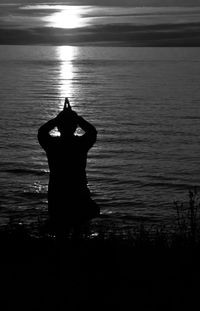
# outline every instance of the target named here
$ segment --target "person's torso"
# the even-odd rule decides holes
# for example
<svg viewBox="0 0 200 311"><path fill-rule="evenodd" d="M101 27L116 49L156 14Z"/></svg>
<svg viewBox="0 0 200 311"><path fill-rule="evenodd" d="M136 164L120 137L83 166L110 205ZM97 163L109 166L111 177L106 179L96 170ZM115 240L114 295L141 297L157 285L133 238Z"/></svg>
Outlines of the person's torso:
<svg viewBox="0 0 200 311"><path fill-rule="evenodd" d="M62 187L63 184L71 188L77 187L77 188L86 186L87 184L86 170L87 156L87 151L82 143L81 137L75 137L71 140L64 140L60 138L54 138L51 145L46 152L47 154L48 161L50 172L50 182L54 184L54 186L58 187Z"/></svg>

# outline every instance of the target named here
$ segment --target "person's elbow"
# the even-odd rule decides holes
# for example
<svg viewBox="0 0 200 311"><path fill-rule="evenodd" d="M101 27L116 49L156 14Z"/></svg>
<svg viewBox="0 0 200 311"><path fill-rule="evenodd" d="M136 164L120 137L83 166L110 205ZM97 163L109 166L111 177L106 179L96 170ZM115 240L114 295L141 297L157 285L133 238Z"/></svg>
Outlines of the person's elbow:
<svg viewBox="0 0 200 311"><path fill-rule="evenodd" d="M41 139L43 135L42 131L42 127L41 126L38 130L37 136L38 140L39 142L40 140Z"/></svg>
<svg viewBox="0 0 200 311"><path fill-rule="evenodd" d="M91 138L90 139L93 143L94 144L96 142L97 138L97 134L98 134L96 129L92 124L90 128L87 132L86 131L85 137Z"/></svg>
<svg viewBox="0 0 200 311"><path fill-rule="evenodd" d="M98 133L95 127L93 130L92 136L93 144L97 141L97 137Z"/></svg>
<svg viewBox="0 0 200 311"><path fill-rule="evenodd" d="M95 139L96 141L98 133L95 127L93 125L92 131L91 131L93 136Z"/></svg>
<svg viewBox="0 0 200 311"><path fill-rule="evenodd" d="M39 140L40 145L43 145L43 143L46 139L46 135L44 130L42 125L38 130L37 136L38 142Z"/></svg>

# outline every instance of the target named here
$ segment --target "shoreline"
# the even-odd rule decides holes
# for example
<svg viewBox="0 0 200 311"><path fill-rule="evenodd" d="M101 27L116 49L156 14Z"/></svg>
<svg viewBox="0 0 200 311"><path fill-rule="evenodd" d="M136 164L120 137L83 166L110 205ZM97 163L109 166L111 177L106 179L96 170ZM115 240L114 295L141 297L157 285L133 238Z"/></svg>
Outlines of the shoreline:
<svg viewBox="0 0 200 311"><path fill-rule="evenodd" d="M134 310L172 310L175 306L177 311L186 306L191 309L198 300L198 286L196 286L200 276L199 262L200 258L200 244L194 246L177 244L170 247L161 240L153 244L140 235L136 244L130 236L125 239L115 236L107 238L100 236L90 238L76 237L57 239L50 237L33 238L21 230L16 234L0 233L1 256L0 261L2 269L1 284L1 303L5 305L7 311L19 306L21 310L61 310L65 308L71 310L81 310L85 308L89 310L130 310L130 306Z"/></svg>
<svg viewBox="0 0 200 311"><path fill-rule="evenodd" d="M200 232L199 219L196 212L199 207L199 200L195 192L190 192L187 208L177 203L178 219L177 226L172 234L164 228L157 226L153 232L141 224L136 230L124 231L124 235L118 228L107 230L103 227L96 235L86 226L83 231L57 237L45 228L42 223L38 223L39 236L35 235L22 224L11 224L0 231L0 240L1 250L0 263L2 268L1 283L1 304L5 306L5 310L12 310L17 307L23 310L84 310L121 310L125 311L132 310L181 310L185 307L189 310L193 310L199 302L198 298L200 273Z"/></svg>

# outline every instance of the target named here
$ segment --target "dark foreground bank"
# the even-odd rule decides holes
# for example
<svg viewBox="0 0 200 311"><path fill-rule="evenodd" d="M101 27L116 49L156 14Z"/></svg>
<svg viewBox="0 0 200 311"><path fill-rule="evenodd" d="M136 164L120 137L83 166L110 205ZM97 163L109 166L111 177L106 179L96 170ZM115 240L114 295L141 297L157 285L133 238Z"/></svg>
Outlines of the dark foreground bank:
<svg viewBox="0 0 200 311"><path fill-rule="evenodd" d="M116 237L105 238L97 236L92 238L74 237L66 237L60 240L50 237L34 238L23 232L13 234L9 232L0 232L1 256L1 285L0 298L1 310L13 310L17 308L21 310L119 310L180 310L184 307L191 311L200 304L198 297L199 293L200 269L200 249L198 245L189 245L185 246L176 244L170 246L165 243L144 243L144 239L134 243L131 237L124 238Z"/></svg>

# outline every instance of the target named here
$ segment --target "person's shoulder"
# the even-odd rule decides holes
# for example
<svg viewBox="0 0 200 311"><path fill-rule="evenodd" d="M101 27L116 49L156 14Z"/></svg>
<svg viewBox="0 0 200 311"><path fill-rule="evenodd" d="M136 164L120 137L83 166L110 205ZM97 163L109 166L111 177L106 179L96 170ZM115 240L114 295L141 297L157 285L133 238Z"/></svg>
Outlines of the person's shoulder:
<svg viewBox="0 0 200 311"><path fill-rule="evenodd" d="M83 142L83 135L74 135L74 141L75 143L79 143Z"/></svg>
<svg viewBox="0 0 200 311"><path fill-rule="evenodd" d="M51 142L54 143L59 143L61 140L60 136L51 136Z"/></svg>
<svg viewBox="0 0 200 311"><path fill-rule="evenodd" d="M77 145L81 145L80 146L85 144L85 140L84 135L74 135L74 140Z"/></svg>
<svg viewBox="0 0 200 311"><path fill-rule="evenodd" d="M92 138L87 136L89 135L84 134L80 136L78 135L76 135L76 141L78 146L81 146L79 147L87 151L92 147L95 141L92 140L94 139L90 139Z"/></svg>
<svg viewBox="0 0 200 311"><path fill-rule="evenodd" d="M51 136L50 138L49 136L48 142L47 140L45 146L47 150L51 150L52 148L55 149L57 145L58 146L60 143L60 137L58 136Z"/></svg>

